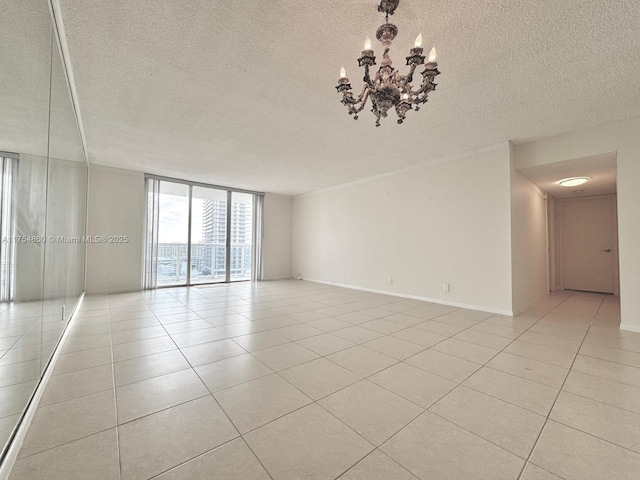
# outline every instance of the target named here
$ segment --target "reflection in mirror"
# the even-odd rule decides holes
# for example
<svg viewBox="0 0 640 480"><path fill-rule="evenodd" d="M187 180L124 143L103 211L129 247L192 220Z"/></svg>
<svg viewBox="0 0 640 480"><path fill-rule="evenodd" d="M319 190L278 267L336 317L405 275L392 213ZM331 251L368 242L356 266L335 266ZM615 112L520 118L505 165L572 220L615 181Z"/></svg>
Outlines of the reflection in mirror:
<svg viewBox="0 0 640 480"><path fill-rule="evenodd" d="M40 380L43 372L84 289L85 244L66 240L84 236L85 231L87 167L80 137L47 0L2 0L0 7L0 137L0 223L2 240L0 251L0 460L6 455L9 442Z"/></svg>
<svg viewBox="0 0 640 480"><path fill-rule="evenodd" d="M84 262L85 246L83 237L85 232L87 169L76 119L72 104L63 63L59 51L55 50L52 56L51 69L51 95L46 210L46 231L44 279L44 294L42 336L42 358L41 367L44 368L63 331L84 288Z"/></svg>
<svg viewBox="0 0 640 480"><path fill-rule="evenodd" d="M6 444L16 425L39 380L41 370L40 333L44 256L44 245L36 241L13 241L23 236L31 240L44 235L45 223L46 176L48 143L50 72L52 44L52 27L48 4L39 0L3 0L0 17L0 56L2 63L0 74L0 149L3 163L1 188L3 200L10 194L12 207L2 210L2 225L12 225L14 238L6 238L7 231L2 232L3 245L12 241L11 248L2 248L1 271L5 295L0 305L0 446L4 455ZM17 164L13 167L10 182L5 169L7 157Z"/></svg>

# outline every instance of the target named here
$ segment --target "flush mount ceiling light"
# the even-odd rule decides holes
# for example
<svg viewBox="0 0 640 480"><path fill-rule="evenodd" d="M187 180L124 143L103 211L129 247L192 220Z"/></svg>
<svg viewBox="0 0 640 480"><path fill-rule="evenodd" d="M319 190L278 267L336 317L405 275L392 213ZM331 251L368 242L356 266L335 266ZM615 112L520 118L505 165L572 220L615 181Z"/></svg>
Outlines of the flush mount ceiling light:
<svg viewBox="0 0 640 480"><path fill-rule="evenodd" d="M559 181L558 184L565 187L573 187L581 185L585 183L589 180L589 177L574 177L570 178L567 178Z"/></svg>
<svg viewBox="0 0 640 480"><path fill-rule="evenodd" d="M437 88L434 82L435 77L440 74L437 67L435 47L432 49L426 64L422 46L422 33L417 36L414 46L410 51L410 56L406 57L407 64L410 68L407 75L401 75L398 70L392 67L392 61L389 56L389 51L393 40L399 32L395 24L388 23L388 16L394 14L400 0L381 0L378 6L378 11L385 13L385 23L379 27L376 33L376 37L382 44L384 48L383 59L379 69L372 78L369 71L370 67L376 64L370 40L366 38L362 55L358 60L358 65L364 67L364 80L365 84L360 95L355 99L344 66L340 70L340 77L337 91L343 94L342 103L347 107L349 115L354 115L354 119L358 120L358 113L363 110L370 97L372 105L372 111L376 118L376 126L380 126L380 119L386 117L389 109L394 106L398 117L397 123L402 124L408 111L412 109L419 111L420 105L427 102L429 93ZM415 90L411 85L416 67L425 64L421 86Z"/></svg>

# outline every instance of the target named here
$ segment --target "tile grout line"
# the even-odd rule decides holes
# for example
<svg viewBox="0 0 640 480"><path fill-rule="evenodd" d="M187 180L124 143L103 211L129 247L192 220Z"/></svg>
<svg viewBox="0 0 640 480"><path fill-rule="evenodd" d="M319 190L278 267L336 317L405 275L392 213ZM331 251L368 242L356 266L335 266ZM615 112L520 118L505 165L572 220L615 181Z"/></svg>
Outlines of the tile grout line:
<svg viewBox="0 0 640 480"><path fill-rule="evenodd" d="M526 466L528 460L513 453L498 445L497 445L489 440L465 428L460 426L453 422L435 413L430 410L431 407L428 409L429 413L437 416L454 425L467 431L473 435L486 441L517 457L523 460L525 460L525 462L523 466L523 470L520 472L524 471L524 467ZM484 364L479 367L481 368L485 367L488 362L489 362L498 355L512 343L517 340L517 338L527 332L531 328L534 326L553 310L554 309L551 309L545 314L541 317L537 318L539 319L524 331L523 330L522 334L515 338L501 350L500 350ZM438 402L440 401L450 393L457 388L462 385L462 383L468 379L471 375L470 376L466 378L461 382L460 382L449 392L442 397ZM406 428L407 428L409 424L407 424L400 430L393 435L382 444L389 442L392 438L396 436L402 431ZM563 303L566 299L567 298L568 298L572 295L568 295L561 303ZM474 326L475 324L465 329L466 330ZM518 480L520 480L520 476L519 475ZM475 374L479 369L474 372ZM568 374L570 372L567 372L567 376ZM557 308L557 306L553 308ZM518 378L522 378L524 377L520 377ZM445 341L444 339L443 342ZM484 392L479 392L482 393ZM521 408L523 407L518 407ZM522 409L525 410L527 409Z"/></svg>
<svg viewBox="0 0 640 480"><path fill-rule="evenodd" d="M341 391L363 380L367 380L371 382L371 380L369 380L370 377L399 364L399 363L403 363L404 360L399 360L394 358L394 360L398 360L393 364L388 366L379 371L375 372L370 375L363 377L360 378L360 380L341 388L336 391L332 392L317 400L310 399L315 403L316 403L325 398ZM419 352L418 352L414 355L417 355L422 352L429 349L433 346L457 335L463 331L465 331L471 329L475 326L492 317L496 315L492 315L486 319L481 320L465 328L459 332L438 342L437 343L425 348ZM429 409L421 406L417 404L411 400L395 392L393 392L382 385L378 385L377 383L373 382L372 383L375 385L393 394L398 396L403 399L424 410L425 411ZM329 361L342 368L346 368L334 362L330 359L325 357L328 357L328 355L324 355L314 359L295 365L292 366L282 370L283 371L297 367L321 358L324 358ZM254 379L250 380L245 381L247 382L242 382L238 384L230 386L218 391L223 391L252 381L258 379ZM268 375L272 375L274 373L279 375L282 378L289 383L295 388L299 390L299 389L285 378L280 375L280 371L273 371L273 373ZM266 423L265 425L274 421L283 417L287 415L288 414L283 414L283 415L271 421ZM429 408L446 396L449 392L445 393L440 399L435 402ZM381 335L383 336L378 338L383 338L388 336L392 336L392 334L383 334ZM511 339L513 340L502 349L509 347L507 346L517 339L518 337ZM414 327L412 326L405 326L405 328L397 331L401 331L410 328ZM362 347L368 348L363 344L367 342L365 342L361 344L357 344L354 346L364 346ZM382 354L382 353L372 349L368 349L376 353L384 355L386 354ZM462 382L457 385L450 391L453 391L458 386L462 384ZM351 372L360 377L360 376L361 375L356 372L351 371ZM264 349L256 350L257 351L263 350L267 348L274 348L272 347L265 347ZM286 343L298 343L295 341L290 341ZM256 428L251 430L251 431L245 433L249 433L256 429L261 427L256 427ZM395 312L391 312L391 314L386 316L394 315L396 313ZM440 316L444 316L449 315L449 313L448 313L440 315ZM522 331L521 335L527 331L529 329ZM485 365L479 365L479 369L483 367ZM260 359L254 356L256 360L260 361ZM294 410L295 412L301 408L304 408L304 406L299 408L299 409ZM431 320L425 320L425 322L427 321L433 321L433 319L429 319ZM538 322L536 322L529 327L530 328ZM513 405L519 408L523 408L516 405ZM498 351L497 356L502 351ZM249 352L247 353L251 354L254 352ZM330 355L337 352L332 352ZM444 380L450 381L452 381L448 379ZM538 415L535 411L531 413L535 413ZM264 378L264 376L262 377L257 377L260 378ZM443 379L445 378L443 377L439 377ZM318 405L323 408L322 405ZM333 317L327 317L330 318L335 318ZM382 318L387 318L385 317L379 317ZM486 334L489 335L494 335L492 334ZM346 347L349 348L354 348L352 347ZM467 377L463 382L466 381ZM288 412L293 414L293 411L292 412ZM507 373L507 374L512 375L512 374ZM437 317L432 317L435 318L439 318ZM354 326L358 326L356 325L351 325ZM347 328L351 328L349 327L344 327ZM212 363L216 363L214 362L209 362ZM418 367L413 367L416 368L420 368ZM428 372L426 373L431 373L432 372ZM310 404L306 404L308 405L304 405L307 406ZM363 327L361 328L365 328L367 327ZM375 333L379 333L381 332L377 332ZM466 342L464 343L468 343L470 342ZM388 358L392 358L394 357L390 357ZM426 370L422 370L424 371L426 372ZM522 378L524 377L520 377L518 378ZM277 347L278 345L274 346ZM300 392L303 393L304 395L304 392ZM445 355L447 355L446 352ZM402 324L397 324L400 325ZM393 332L396 333L398 332ZM471 344L474 345L476 344ZM479 345L482 346L484 345ZM491 347L486 347L489 348ZM507 372L502 372L505 373ZM432 374L435 375L437 374ZM510 402L505 402L508 403Z"/></svg>
<svg viewBox="0 0 640 480"><path fill-rule="evenodd" d="M640 395L640 387L633 385L624 383L604 377L582 372L577 370L571 370L574 372L587 376L603 380L620 385L633 388L633 389L637 390ZM584 395L572 392L567 392L574 395L589 399L596 402L624 411L640 415L640 413L608 403L603 401L591 398Z"/></svg>
<svg viewBox="0 0 640 480"><path fill-rule="evenodd" d="M517 480L522 480L524 474L527 466L530 463L534 453L542 437L542 435L549 421L554 408L563 390L568 378L572 371L576 360L592 325L596 314L597 314L597 310L583 337L577 352L574 356L573 361L551 406L540 431L528 456ZM571 293L560 305L569 298L576 293ZM603 296L600 306L605 301Z"/></svg>
<svg viewBox="0 0 640 480"><path fill-rule="evenodd" d="M416 480L419 480L419 477L416 476L409 470L394 459L383 452L379 447L376 447L364 457L358 461L342 473L335 478L335 480L338 480L355 468L365 460L376 452L378 452L383 455L394 463Z"/></svg>
<svg viewBox="0 0 640 480"><path fill-rule="evenodd" d="M464 427L459 425L456 423L432 411L431 412L431 408L452 392L456 389L461 386L466 387L465 385L461 385L474 374L471 374L461 382L458 382L458 384L448 392L441 397L438 401L434 403L427 409L426 409L430 414L435 415L452 424L458 427L483 440L488 442L501 449L525 461L526 466L527 459L524 458L491 441L476 433L471 431ZM477 369L475 373L479 370L487 365L490 361L501 353L510 345L514 342L522 335L535 325L546 316L546 314L541 317L534 323L530 326L517 337L510 342L501 350L500 350L492 357ZM397 435L403 430L409 426L410 423L406 425L393 435L387 439L384 443L388 442ZM476 325L476 324L469 326L464 331L469 329ZM489 396L498 400L505 401L495 397ZM485 395L488 395L483 392L478 392ZM517 405L513 405L519 408L523 408ZM443 343L446 340L442 340ZM518 378L524 378L523 376ZM541 416L543 415L537 414L535 414ZM530 411L525 409L523 409L523 410ZM468 341L464 343L469 343ZM505 371L501 373L506 373ZM516 374L512 376L517 376ZM530 412L535 413L536 412ZM451 338L453 337L448 337ZM439 352L442 353L444 352ZM416 354L417 355L420 353ZM458 358L460 357L455 357ZM491 367L486 367L489 368ZM529 379L524 379L527 380ZM505 402L508 403L510 402Z"/></svg>
<svg viewBox="0 0 640 480"><path fill-rule="evenodd" d="M110 340L111 362L112 378L115 416L116 444L118 464L118 472L119 480L122 480L122 469L121 446L118 413L118 405L116 385L115 374L114 349L113 340L111 335L112 331L111 313L111 295L108 296L109 304L109 324Z"/></svg>
<svg viewBox="0 0 640 480"><path fill-rule="evenodd" d="M176 343L176 346L187 363L199 379L200 381L207 390L214 401L218 406L227 419L236 431L239 436L232 439L227 442L197 456L186 460L186 461L172 467L168 471L172 470L194 460L200 456L202 456L240 437L244 443L251 452L256 460L257 460L269 477L273 480L273 478L264 465L246 441L223 407L221 406L209 388L189 360L183 353L181 348ZM165 473L163 472L159 474Z"/></svg>
<svg viewBox="0 0 640 480"><path fill-rule="evenodd" d="M622 445L617 444L610 440L603 438L591 433L576 427L555 419L549 419L552 421L574 430L578 431L584 434L603 442L608 443L608 444L627 451L631 453L636 456L640 456L640 451L631 449ZM588 398L587 396L582 398Z"/></svg>
<svg viewBox="0 0 640 480"><path fill-rule="evenodd" d="M415 355L417 355L431 348L439 343L443 342L446 340L454 337L463 331L471 329L481 323L492 317L487 317L487 319L484 319L476 322L463 330L462 331L450 336L448 336L439 342L428 347L423 348L421 351L416 353ZM377 374L378 373L398 364L403 362L407 359L399 360L394 358L394 360L398 360L397 362L390 366L385 368L378 372L375 372L369 376L360 378L356 383L366 379L367 380L372 381L368 379L370 378L370 377ZM273 373L277 374L285 381L290 384L292 382L290 382L279 373L286 370L290 368L294 368L296 367L312 361L317 360L316 359L312 359L307 362L303 362L300 364L294 365L286 369L278 371L275 371L268 375L272 375ZM112 355L111 363L112 369L112 374L114 377L113 383L114 387L114 395L115 393L115 388L116 390L115 383L115 373L114 366L116 362L113 361L113 343L111 340L110 344ZM306 337L302 339L295 340L291 340L291 339L285 337L288 341L282 345L293 343L302 347L307 348L302 345L299 345L298 342L299 340L303 340L306 338L311 338L317 335L313 335L310 337ZM364 345L364 344L368 342L363 342L355 345L361 346L381 355L386 355L385 353L379 352ZM318 403L318 404L321 408L325 408L317 402L319 402L319 401L326 397L326 396L316 400L311 399L312 402L308 404L301 407L300 408L300 409L310 405L314 403ZM372 320L381 319L387 318L388 317L392 315L401 313L403 312L393 312L393 311L384 317L380 317L372 318ZM396 395L412 403L414 403L404 397L403 396L391 391L380 385L377 385L380 387ZM503 348L503 349L498 351L497 355L503 351L505 349L512 343L518 339L520 335L517 337L513 338L511 342L504 347ZM450 391L452 391L466 381L469 377L464 378L461 382L457 382L457 385ZM393 333L383 333L381 338L389 337L393 337ZM410 325L397 331L402 331L411 328L415 327L415 325ZM177 345L173 339L172 337L173 344L174 343L175 344L177 349L181 351L181 353L184 358L184 353L182 352L182 348L177 346ZM531 326L529 328L536 324L546 316L549 312L546 312L548 313L542 316L544 317L541 317ZM374 450L372 451L364 457L362 458L365 458L375 451L380 449L374 445ZM307 322L306 322L297 321L297 323L293 325L305 325ZM239 385L243 383L247 383L253 380L249 380L246 382L242 382L239 384L228 387L226 388L232 388ZM195 367L192 366L188 359L187 360L185 356L185 359L190 366L190 368L194 370L195 372ZM422 323L429 321L437 321L433 319L438 317L435 317L430 319L425 319ZM583 338L581 345L582 346L589 331L587 328L587 332ZM487 346L483 345L475 344L471 342L467 342L464 340L459 340L461 341L475 345L479 345L480 346L485 347ZM167 334L167 335L171 337L171 334L169 334L164 326L165 325L161 323L161 325ZM265 330L268 331L276 330L279 328L287 328L285 327L276 327L274 328ZM262 363L257 357L253 356L253 352L248 352L254 358L261 363ZM325 358L329 355L320 355L317 359L323 358ZM318 334L319 335L327 334L331 334L331 332L323 332ZM482 332L484 333L488 335L501 336L490 333L486 332ZM361 459L355 464L350 467L347 471L349 470L358 463L363 460ZM379 304L378 306L368 307L364 308L366 309L375 308L379 307ZM518 377L519 376L511 374L508 372L501 372L506 374L511 375ZM174 297L178 302L182 303L178 297ZM230 339L233 340L233 338L225 335L226 339ZM439 315L442 316L448 315L453 312L449 312L449 313ZM399 325L405 325L397 322L393 322L392 320L390 321ZM484 365L479 365L479 369L486 365L486 361ZM157 378L155 377L165 375L163 374L161 375L157 375L153 377L149 377L152 378ZM210 393L210 394L214 399L217 403L217 401L211 392ZM520 334L522 335L527 331L530 329L527 329ZM360 324L354 324L350 326L360 326ZM342 422L343 424L352 430L354 430L350 427ZM232 356L230 357L225 357L221 359L220 360L224 360L226 358L231 358ZM292 386L298 390L299 390L295 385L291 384ZM397 431L395 435L394 433L390 438L391 438L396 435L398 433ZM197 315L199 316L196 311L191 310L193 312ZM327 395L327 396L331 395L337 392L333 392ZM232 423L230 419L227 414L227 417L232 424L233 426L233 421ZM183 463L187 463L193 459L190 459ZM155 318L159 320L156 314L154 313ZM190 311L190 307L188 305L184 305L189 309ZM448 354L443 352L439 352L444 354L445 355L450 355ZM216 447L214 448L218 448L225 444L223 444ZM562 303L568 298L571 296L570 294L570 296L564 299ZM432 406L436 404L439 400L432 404ZM355 301L350 303L355 303L359 301L359 300ZM416 344L422 347L424 347L424 345ZM178 467L176 466L172 467L170 468L172 469ZM355 312L347 312L350 313L355 313L358 311L353 311ZM416 418L421 415L423 414L421 412ZM290 315L292 314L285 314L282 316ZM216 329L216 327L212 325L212 328ZM574 357L574 361L575 363L575 358L577 355L577 353ZM241 433L240 437L242 438L244 437ZM217 360L213 362L207 362L210 363L215 363ZM336 416L330 413L332 412L327 412L329 413L335 417ZM246 433L249 433L255 430L255 429L248 432ZM444 398L448 393L442 397L440 398ZM175 406L176 405L172 406L167 408L171 408ZM200 454L203 455L209 452L204 452L206 453ZM298 313L302 313L305 311L300 311L302 312L298 312ZM250 449L254 455L256 454ZM345 471L340 475L344 475ZM367 328L368 330L368 327L360 327L363 328ZM158 354L161 353L165 353L163 352L158 352ZM337 352L332 352L330 355ZM529 359L531 360L538 361L534 359L533 359ZM224 413L224 408L223 410L221 406L220 407L223 411ZM419 407L424 410L424 407ZM541 333L541 335L547 335L542 333ZM348 388L348 386L347 386L342 388ZM118 425L116 425L116 430L118 427ZM235 439L240 438L238 437L233 438ZM211 342L204 342L207 343L213 343ZM446 380L451 381L450 379L446 379ZM383 444L384 443L390 439L387 439ZM189 321L187 318L185 321ZM99 365L95 367L99 367L101 365ZM438 376L437 374L432 374L434 375ZM282 417L278 417L278 419L281 418L283 417L281 416ZM261 427L260 425L260 427L256 427L256 429ZM329 318L334 318L332 317L326 317ZM346 347L349 348L354 348L352 347ZM141 358L139 357L133 357L136 358ZM176 373L174 372L168 372L171 373ZM219 390L222 391L227 389L222 389L224 390ZM284 416L288 415L289 414L285 414ZM247 443L247 447L250 448L248 445ZM377 331L373 330L371 330L375 332ZM342 368L346 368L341 366L340 366ZM530 381L532 380L524 379ZM594 436L596 438L600 438L595 436ZM344 327L347 328L351 328L349 327ZM181 332L184 333L188 333L186 332ZM268 348L272 348L270 347L265 347ZM153 354L148 354L151 355L155 355ZM95 368L93 367L88 367L91 368ZM138 383L136 382L131 382L134 383ZM413 422L413 420L410 422L409 423ZM73 443L71 442L66 442L69 443ZM391 459L392 460L395 462L395 460ZM274 318L276 317L272 317L270 318ZM419 318L421 317L417 317L415 318ZM136 329L132 329L130 330L134 330ZM505 337L503 338L507 338L509 337ZM74 353L76 352L72 352L70 353ZM528 357L524 357L522 358L526 358ZM543 362L541 363L545 363L547 362ZM554 364L550 364L548 365L552 365ZM418 368L420 367L416 367L414 368ZM432 373L427 371L428 373ZM522 378L524 377L520 377L518 378ZM565 380L566 382L566 378L565 376ZM182 403L186 403L188 402L184 402ZM117 412L116 410L116 414L117 416ZM154 412L152 413L156 413L158 412ZM276 419L272 421L278 420ZM83 437L81 438L85 438L87 437ZM229 442L233 440L233 439L229 441ZM492 347L487 347L489 348L491 348ZM331 361L330 359L327 360ZM186 370L187 368L183 369ZM569 373L571 370L570 368ZM482 331L478 330L479 331L481 332ZM338 390L339 391L343 389ZM259 458L258 461L260 461ZM555 308L558 306L554 307ZM277 308L279 307L274 307ZM308 310L311 311L313 310ZM338 314L341 315L343 314ZM247 320L250 321L252 320ZM593 325L593 320L592 323ZM362 322L365 323L367 322ZM140 327L143 328L145 327ZM379 333L381 332L376 332ZM398 332L393 332L396 333ZM560 337L563 338L565 337ZM404 339L399 339L402 340ZM414 342L409 342L412 343ZM201 344L196 344L199 345ZM101 347L96 347L99 348ZM86 349L89 350L91 349ZM318 352L313 352L316 353ZM496 356L492 357L493 358ZM392 358L394 357L389 357ZM406 357L409 358L411 357ZM573 367L573 362L572 365ZM207 364L202 364L205 365ZM491 367L486 367L489 368ZM200 379L199 375L198 376ZM261 378L263 377L258 377ZM443 378L445 377L440 377ZM255 380L257 379L252 379ZM206 388L206 383L205 386ZM467 387L470 388L472 387ZM197 397L200 398L202 397ZM557 396L556 399L557 401ZM191 401L193 400L188 400ZM615 407L618 408L620 407ZM162 409L165 410L167 409ZM293 410L296 411L298 410ZM225 414L226 416L226 411ZM294 412L289 412L292 413ZM429 412L432 413L434 412ZM548 420L548 415L547 418ZM270 423L272 422L267 422ZM99 433L101 432L96 432ZM90 434L93 435L95 434ZM245 443L246 445L246 440ZM612 444L615 445L617 444ZM118 448L119 450L119 445ZM620 447L623 448L625 447ZM530 454L529 457L531 456ZM193 457L196 458L198 457Z"/></svg>
<svg viewBox="0 0 640 480"><path fill-rule="evenodd" d="M633 368L640 369L640 366L633 365L628 363L624 363L595 356L592 354L584 353L580 353L580 355L587 357L620 365ZM608 347L600 345L599 346L603 347L622 352L637 353L640 359L640 352L636 352L619 349L616 349L612 347ZM590 345L589 343L585 345Z"/></svg>
<svg viewBox="0 0 640 480"><path fill-rule="evenodd" d="M115 382L112 378L113 384L114 402L116 422L115 426L106 428L90 434L82 436L73 440L62 443L31 454L20 458L22 459L30 458L34 456L75 442L110 430L116 428L116 439L118 443L117 418L117 410L115 394ZM45 405L41 408L44 408L73 400L84 398L95 394L109 391L109 389L104 389L99 391L83 395L66 400ZM120 459L119 448L118 449L118 461L120 464ZM81 316L81 310L77 313ZM102 366L106 366L109 364L99 365ZM113 367L112 369L112 377L113 375ZM61 346L64 350L64 345ZM103 348L102 346L97 348ZM73 371L68 373L74 373ZM76 326L74 325L72 329Z"/></svg>
<svg viewBox="0 0 640 480"><path fill-rule="evenodd" d="M375 446L375 450L379 450L384 444L388 443L391 439L397 435L406 428L412 423L419 417L423 415L427 411L431 414L433 414L439 417L444 419L444 420L457 426L467 431L471 434L484 440L507 452L520 458L524 460L525 459L521 457L492 442L477 434L466 429L467 428L462 427L439 415L431 411L430 408L432 407L448 395L465 381L470 377L466 377L462 382L457 383L457 385L449 391L441 396L440 399L433 403L429 408L425 409L423 408L425 407L418 406L424 410L424 411L418 415L412 420L399 429L398 431L393 434L380 445L379 446ZM408 399L395 392L392 392L384 387L384 386L379 385L374 382L371 382L386 390L394 394L399 396L405 400L410 402L415 405L417 405L415 403ZM372 376L385 370L390 368L403 362L403 360L387 367L379 372L375 372L374 374L368 376L363 379L367 379ZM464 331L470 329L474 326L483 321L482 319L481 321L475 323L475 324L471 325L463 330L461 331ZM439 343L443 342L458 334L456 334L452 336L442 340ZM516 339L514 339L507 345L502 349L509 347L507 346L517 339L517 336ZM416 355L417 355L422 352L431 348L432 347L429 347L424 350L415 354ZM485 365L480 365L478 370L484 366ZM499 352L495 355L497 356L502 351L497 351ZM536 322L529 327L530 328L538 322ZM406 468L400 464L398 465L402 466L406 471ZM352 469L356 464L360 462L358 462L351 467ZM344 389L349 387L344 387L344 388L339 390L339 391ZM392 457L388 457L391 458L395 463L395 461ZM333 393L328 395L326 396L333 395ZM523 333L527 332L526 331L526 330L522 332ZM448 379L444 379L450 381L452 381ZM347 424L347 427L352 428L348 426ZM412 327L408 327L406 328L410 328ZM420 367L416 367L414 368L418 368ZM443 378L445 377L441 377L439 378ZM383 454L382 450L380 450ZM443 314L446 315L448 314ZM492 317L487 317L490 318ZM431 320L426 320L429 321ZM460 333L462 332L457 332ZM464 342L467 343L469 342ZM492 357L493 358L496 356ZM488 360L489 361L492 359ZM455 383L457 382L452 382ZM325 398L327 397L322 397ZM521 408L523 407L518 407Z"/></svg>
<svg viewBox="0 0 640 480"><path fill-rule="evenodd" d="M185 360L190 366L192 370L209 393L209 394L220 410L225 416L238 434L238 436L231 440L229 442L238 438L242 438L242 440L260 464L269 477L273 480L273 478L264 465L244 438L238 428L224 409L220 404L200 375L193 366L189 360L184 354L179 346L176 343L176 346ZM198 457L193 457L178 465L173 466L172 469L191 461ZM222 444L204 453L202 455L222 446Z"/></svg>
<svg viewBox="0 0 640 480"><path fill-rule="evenodd" d="M316 400L310 397L293 384L287 379L280 374L280 371L276 371L267 366L273 373L297 390L311 401L311 402L304 405L267 422L264 424L258 426L253 429L241 434L240 435L254 455L257 459L271 478L271 475L262 462L257 456L246 440L245 441L244 436L249 434L286 416L296 412L305 408L311 405L316 405L324 411L335 418L338 421L361 438L366 442L374 447L373 451L368 452L365 456L358 460L351 468L356 464L361 461L378 448L377 446L373 444L350 426L345 423L333 413L329 411L320 404L319 401L338 392L333 392L320 399ZM218 404L234 427L235 425L222 406ZM294 368L305 363L308 363L314 360L321 358L326 358L323 356L319 357L308 362L304 362L300 364L291 367L289 368ZM340 391L360 381L365 380L362 378L354 383L337 390ZM263 364L258 358L253 356L252 352L248 352L251 356L262 364ZM410 423L423 413L422 412L409 422ZM258 379L254 379L242 383L249 383L249 382ZM269 374L258 378L263 378L272 374ZM215 401L215 397L212 391L211 394ZM232 388L234 387L242 384L231 386L228 388ZM297 343L293 341L287 343ZM338 476L342 476L345 472L344 472ZM223 389L219 391L227 390Z"/></svg>

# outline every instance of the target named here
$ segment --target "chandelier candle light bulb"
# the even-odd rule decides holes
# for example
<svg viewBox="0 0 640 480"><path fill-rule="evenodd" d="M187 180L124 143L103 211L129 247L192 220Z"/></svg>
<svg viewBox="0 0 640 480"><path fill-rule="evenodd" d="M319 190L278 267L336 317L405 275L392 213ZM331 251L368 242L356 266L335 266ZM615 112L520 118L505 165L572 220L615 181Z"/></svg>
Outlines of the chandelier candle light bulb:
<svg viewBox="0 0 640 480"><path fill-rule="evenodd" d="M429 57L429 63L435 63L436 61L437 56L435 47L433 47L430 52Z"/></svg>
<svg viewBox="0 0 640 480"><path fill-rule="evenodd" d="M383 58L376 74L371 74L370 67L376 65L376 59L372 49L370 39L366 37L362 54L358 61L358 65L364 68L364 85L360 95L356 98L352 90L343 67L340 71L340 78L336 90L343 95L341 102L347 107L348 113L358 119L359 112L363 110L370 98L372 106L371 110L376 118L376 126L380 126L380 119L386 117L390 109L394 108L398 117L397 123L402 124L406 117L406 113L410 110L419 111L420 105L427 102L429 93L436 89L435 77L440 74L437 67L435 47L431 51L426 64L422 46L423 38L422 33L418 34L409 55L406 60L409 71L406 75L402 75L393 65L389 53L393 39L397 36L398 32L397 26L388 22L388 16L394 14L400 0L379 0L378 11L385 13L386 23L380 26L376 33L376 37L381 43L384 48ZM415 87L412 84L415 71L419 65L424 65L422 84Z"/></svg>

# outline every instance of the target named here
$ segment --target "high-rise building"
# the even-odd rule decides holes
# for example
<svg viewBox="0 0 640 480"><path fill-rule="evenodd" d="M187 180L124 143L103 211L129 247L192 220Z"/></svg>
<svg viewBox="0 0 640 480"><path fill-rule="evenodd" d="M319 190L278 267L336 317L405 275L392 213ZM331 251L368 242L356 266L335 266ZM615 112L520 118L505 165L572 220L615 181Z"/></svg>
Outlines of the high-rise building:
<svg viewBox="0 0 640 480"><path fill-rule="evenodd" d="M225 278L225 250L227 213L226 200L217 200L205 199L203 206L202 233L204 246L198 249L198 252L192 251L192 265L204 276L210 275L214 278ZM194 258L194 254L201 254L196 256L201 258Z"/></svg>
<svg viewBox="0 0 640 480"><path fill-rule="evenodd" d="M203 239L203 243L210 244L215 244L217 243L224 244L226 235L226 214L227 216L226 200L215 200L205 199L203 205L202 231Z"/></svg>
<svg viewBox="0 0 640 480"><path fill-rule="evenodd" d="M192 266L204 275L212 275L216 277L225 277L227 222L227 200L216 200L206 199L203 204L202 233L204 247L192 252ZM231 242L230 261L230 273L235 276L250 275L251 268L252 216L252 205L245 202L233 202L231 206L231 221L230 238Z"/></svg>

